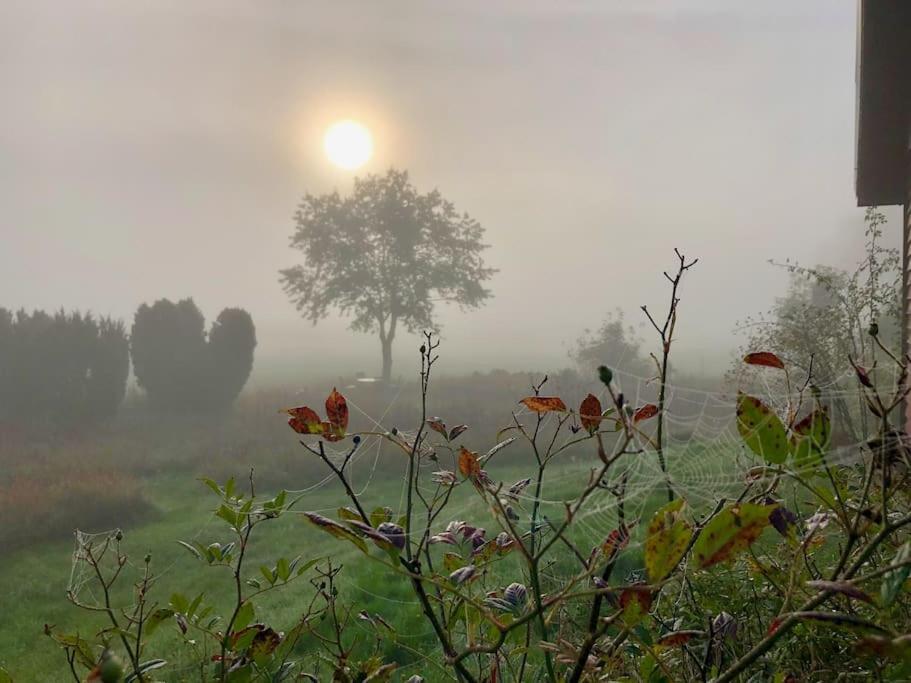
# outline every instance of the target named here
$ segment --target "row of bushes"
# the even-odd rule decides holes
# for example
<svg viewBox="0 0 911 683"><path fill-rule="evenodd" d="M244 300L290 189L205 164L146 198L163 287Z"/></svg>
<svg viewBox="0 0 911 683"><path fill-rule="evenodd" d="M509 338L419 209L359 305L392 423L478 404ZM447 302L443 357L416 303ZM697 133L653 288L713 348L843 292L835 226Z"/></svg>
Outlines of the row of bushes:
<svg viewBox="0 0 911 683"><path fill-rule="evenodd" d="M94 423L114 415L125 397L131 358L136 381L156 409L195 410L223 409L233 402L250 376L256 343L255 328L250 314L240 308L225 308L206 332L204 316L191 298L174 303L164 298L151 305L144 304L137 310L130 335L121 321L74 312L13 312L0 308L0 423L7 425L73 426Z"/></svg>

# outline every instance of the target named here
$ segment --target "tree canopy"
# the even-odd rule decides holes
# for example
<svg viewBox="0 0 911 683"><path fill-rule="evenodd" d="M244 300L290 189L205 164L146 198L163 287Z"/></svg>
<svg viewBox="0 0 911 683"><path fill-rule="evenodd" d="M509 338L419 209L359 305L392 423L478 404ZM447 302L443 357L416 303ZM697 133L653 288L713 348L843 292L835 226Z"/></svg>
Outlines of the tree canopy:
<svg viewBox="0 0 911 683"><path fill-rule="evenodd" d="M488 247L482 241L484 231L478 221L459 211L436 190L422 194L410 183L407 172L391 169L385 174L355 179L352 194L342 197L337 191L323 195L306 195L295 214L296 226L290 245L304 254L304 262L281 271L281 281L286 292L304 317L315 323L333 309L351 317L352 330L379 333L383 357L383 378L390 379L392 344L400 325L410 331L434 328L433 314L435 301L453 302L464 308L477 308L491 295L483 284L496 270L486 267L481 253Z"/></svg>

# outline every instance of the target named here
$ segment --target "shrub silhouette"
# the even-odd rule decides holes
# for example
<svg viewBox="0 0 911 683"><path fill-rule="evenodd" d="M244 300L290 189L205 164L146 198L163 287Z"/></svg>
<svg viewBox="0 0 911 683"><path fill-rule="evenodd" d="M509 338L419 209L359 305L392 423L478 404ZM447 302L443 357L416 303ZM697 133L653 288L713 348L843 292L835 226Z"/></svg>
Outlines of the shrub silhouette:
<svg viewBox="0 0 911 683"><path fill-rule="evenodd" d="M5 309L0 309L0 420L10 423L68 427L102 420L115 415L124 397L129 370L129 346L124 326L120 321L74 312L60 311L52 315L40 310L31 313L21 310L15 314Z"/></svg>
<svg viewBox="0 0 911 683"><path fill-rule="evenodd" d="M135 315L131 338L131 350L134 371L138 384L148 395L150 402L158 409L195 410L224 409L232 403L244 386L252 369L254 348L256 344L255 329L252 319L246 311L236 308L224 309L206 334L204 316L191 298L186 298L175 303L163 298L151 305L141 304Z"/></svg>

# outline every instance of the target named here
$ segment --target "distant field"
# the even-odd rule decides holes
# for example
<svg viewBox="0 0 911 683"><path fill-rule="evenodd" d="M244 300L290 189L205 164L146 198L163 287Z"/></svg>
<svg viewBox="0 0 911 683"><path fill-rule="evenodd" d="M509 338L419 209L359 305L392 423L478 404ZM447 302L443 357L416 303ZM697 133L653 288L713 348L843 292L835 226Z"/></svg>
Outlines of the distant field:
<svg viewBox="0 0 911 683"><path fill-rule="evenodd" d="M70 579L72 541L43 543L5 555L0 574L6 597L0 627L0 661L18 681L65 681L68 674L63 654L41 632L44 623L54 624L63 631L86 630L89 624L103 624L68 603L63 595ZM126 531L124 546L137 564L146 552L152 552L154 566L163 574L156 598L165 604L172 590L192 597L203 591L207 601L224 604L230 599L229 573L226 568L206 568L177 544L176 540L229 541L224 523L213 516L214 497L202 484L185 474L150 474L141 479L142 496L158 511L150 520ZM385 654L401 663L403 672L419 660L415 653L434 645L405 582L367 560L349 544L328 537L305 524L298 515L292 515L260 528L265 531L253 545L248 564L254 577L260 564L274 564L278 555L316 557L331 554L334 562L344 564L343 595L359 609L379 614L396 628L396 638L384 641ZM357 479L371 505L386 505L399 510L401 502L403 458L392 453L365 452L356 466ZM697 507L702 497L718 491L727 458L695 444L672 453L671 466ZM555 464L549 475L544 513L555 519L561 514L561 501L582 485L595 459L583 450ZM281 629L292 626L311 590L303 581L267 596L257 604L257 617ZM664 499L652 455L635 456L638 473L633 477L627 517L646 516ZM175 681L191 676L184 648L170 624L155 633L147 655L166 658L170 665L162 671L162 680ZM606 496L580 524L579 547L593 547L615 526L615 515ZM461 486L440 526L452 519L463 519L495 529L473 489ZM339 488L330 483L308 492L298 507L331 515L345 501ZM490 466L491 476L509 483L532 473L529 468L515 464L515 452L507 464ZM630 552L625 553L624 573L637 567L636 535ZM286 481L287 489L303 488L319 480L313 477L308 481ZM364 642L373 638L365 623L355 620L355 629L362 629ZM421 673L432 680L434 675L421 663ZM504 562L502 572L509 574L509 565ZM518 577L504 576L504 584Z"/></svg>

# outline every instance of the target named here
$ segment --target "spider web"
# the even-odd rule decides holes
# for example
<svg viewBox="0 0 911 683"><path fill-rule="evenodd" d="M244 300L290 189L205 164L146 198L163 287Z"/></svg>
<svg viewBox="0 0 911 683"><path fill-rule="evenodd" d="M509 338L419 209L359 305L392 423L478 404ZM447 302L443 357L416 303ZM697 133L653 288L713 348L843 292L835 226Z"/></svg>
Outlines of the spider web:
<svg viewBox="0 0 911 683"><path fill-rule="evenodd" d="M715 392L668 384L665 411L667 475L661 468L654 449L626 456L619 462L612 480L616 482L624 472L627 479L624 512L627 523L647 524L646 513L653 508L656 495L663 495L667 483L695 509L706 509L744 485L744 472L763 462L745 448L734 423L735 392ZM564 506L585 485L587 473L598 464L589 442L570 453L547 472L540 502L542 512L560 520ZM95 588L97 579L86 553L113 541L118 529L93 534L77 530L67 591L84 604L100 604ZM381 436L367 436L348 463L357 496L369 495L377 480L379 465L390 455ZM618 501L614 495L595 495L573 521L574 537L604 538L617 525ZM451 520L469 520L487 512L485 503L467 486L462 488L466 495L454 496L432 531L439 531ZM416 599L390 596L374 590L375 582L360 581L356 572L346 575L346 587L354 594L397 610L418 607ZM655 399L655 380L615 370L615 384L622 388L627 403L636 406ZM388 431L384 421L401 398L401 387L379 415L372 415L349 397L348 405L379 433ZM759 376L763 398L779 413L785 411L788 398L782 387ZM823 404L837 398L858 401L859 391L841 389L845 375L819 388ZM410 639L418 645L432 631L398 632L397 643L420 658L416 663L399 669L403 674L409 667L420 667L427 655L407 644ZM857 456L857 443L832 449L826 456L830 464L846 463ZM333 473L328 474L305 488L287 491L291 495L302 495L336 485ZM518 526L528 526L528 512L535 502L534 481L517 499L525 512ZM430 462L421 459L419 477L421 487L429 487L429 471L450 468L446 461ZM348 454L350 446L325 443L326 455L338 465ZM308 508L314 512L332 513L346 502L340 492L337 504L322 508ZM404 510L407 491L407 482L402 481L397 510ZM363 630L365 636L376 636L365 622L355 620L351 626ZM399 436L410 444L417 436L416 431L398 431ZM115 554L110 548L102 559L112 570ZM155 574L159 579L173 569L177 558ZM211 516L192 537L199 538L215 518ZM496 482L499 462L489 463L489 474ZM524 409L515 416L534 419L534 413ZM533 473L535 463L529 457L526 477ZM497 526L488 529L488 538L494 537L501 529ZM603 389L598 398L606 405L610 400ZM509 447L510 451L522 448L521 438ZM515 470L516 457L511 458L506 469ZM573 492L557 498L549 491Z"/></svg>

